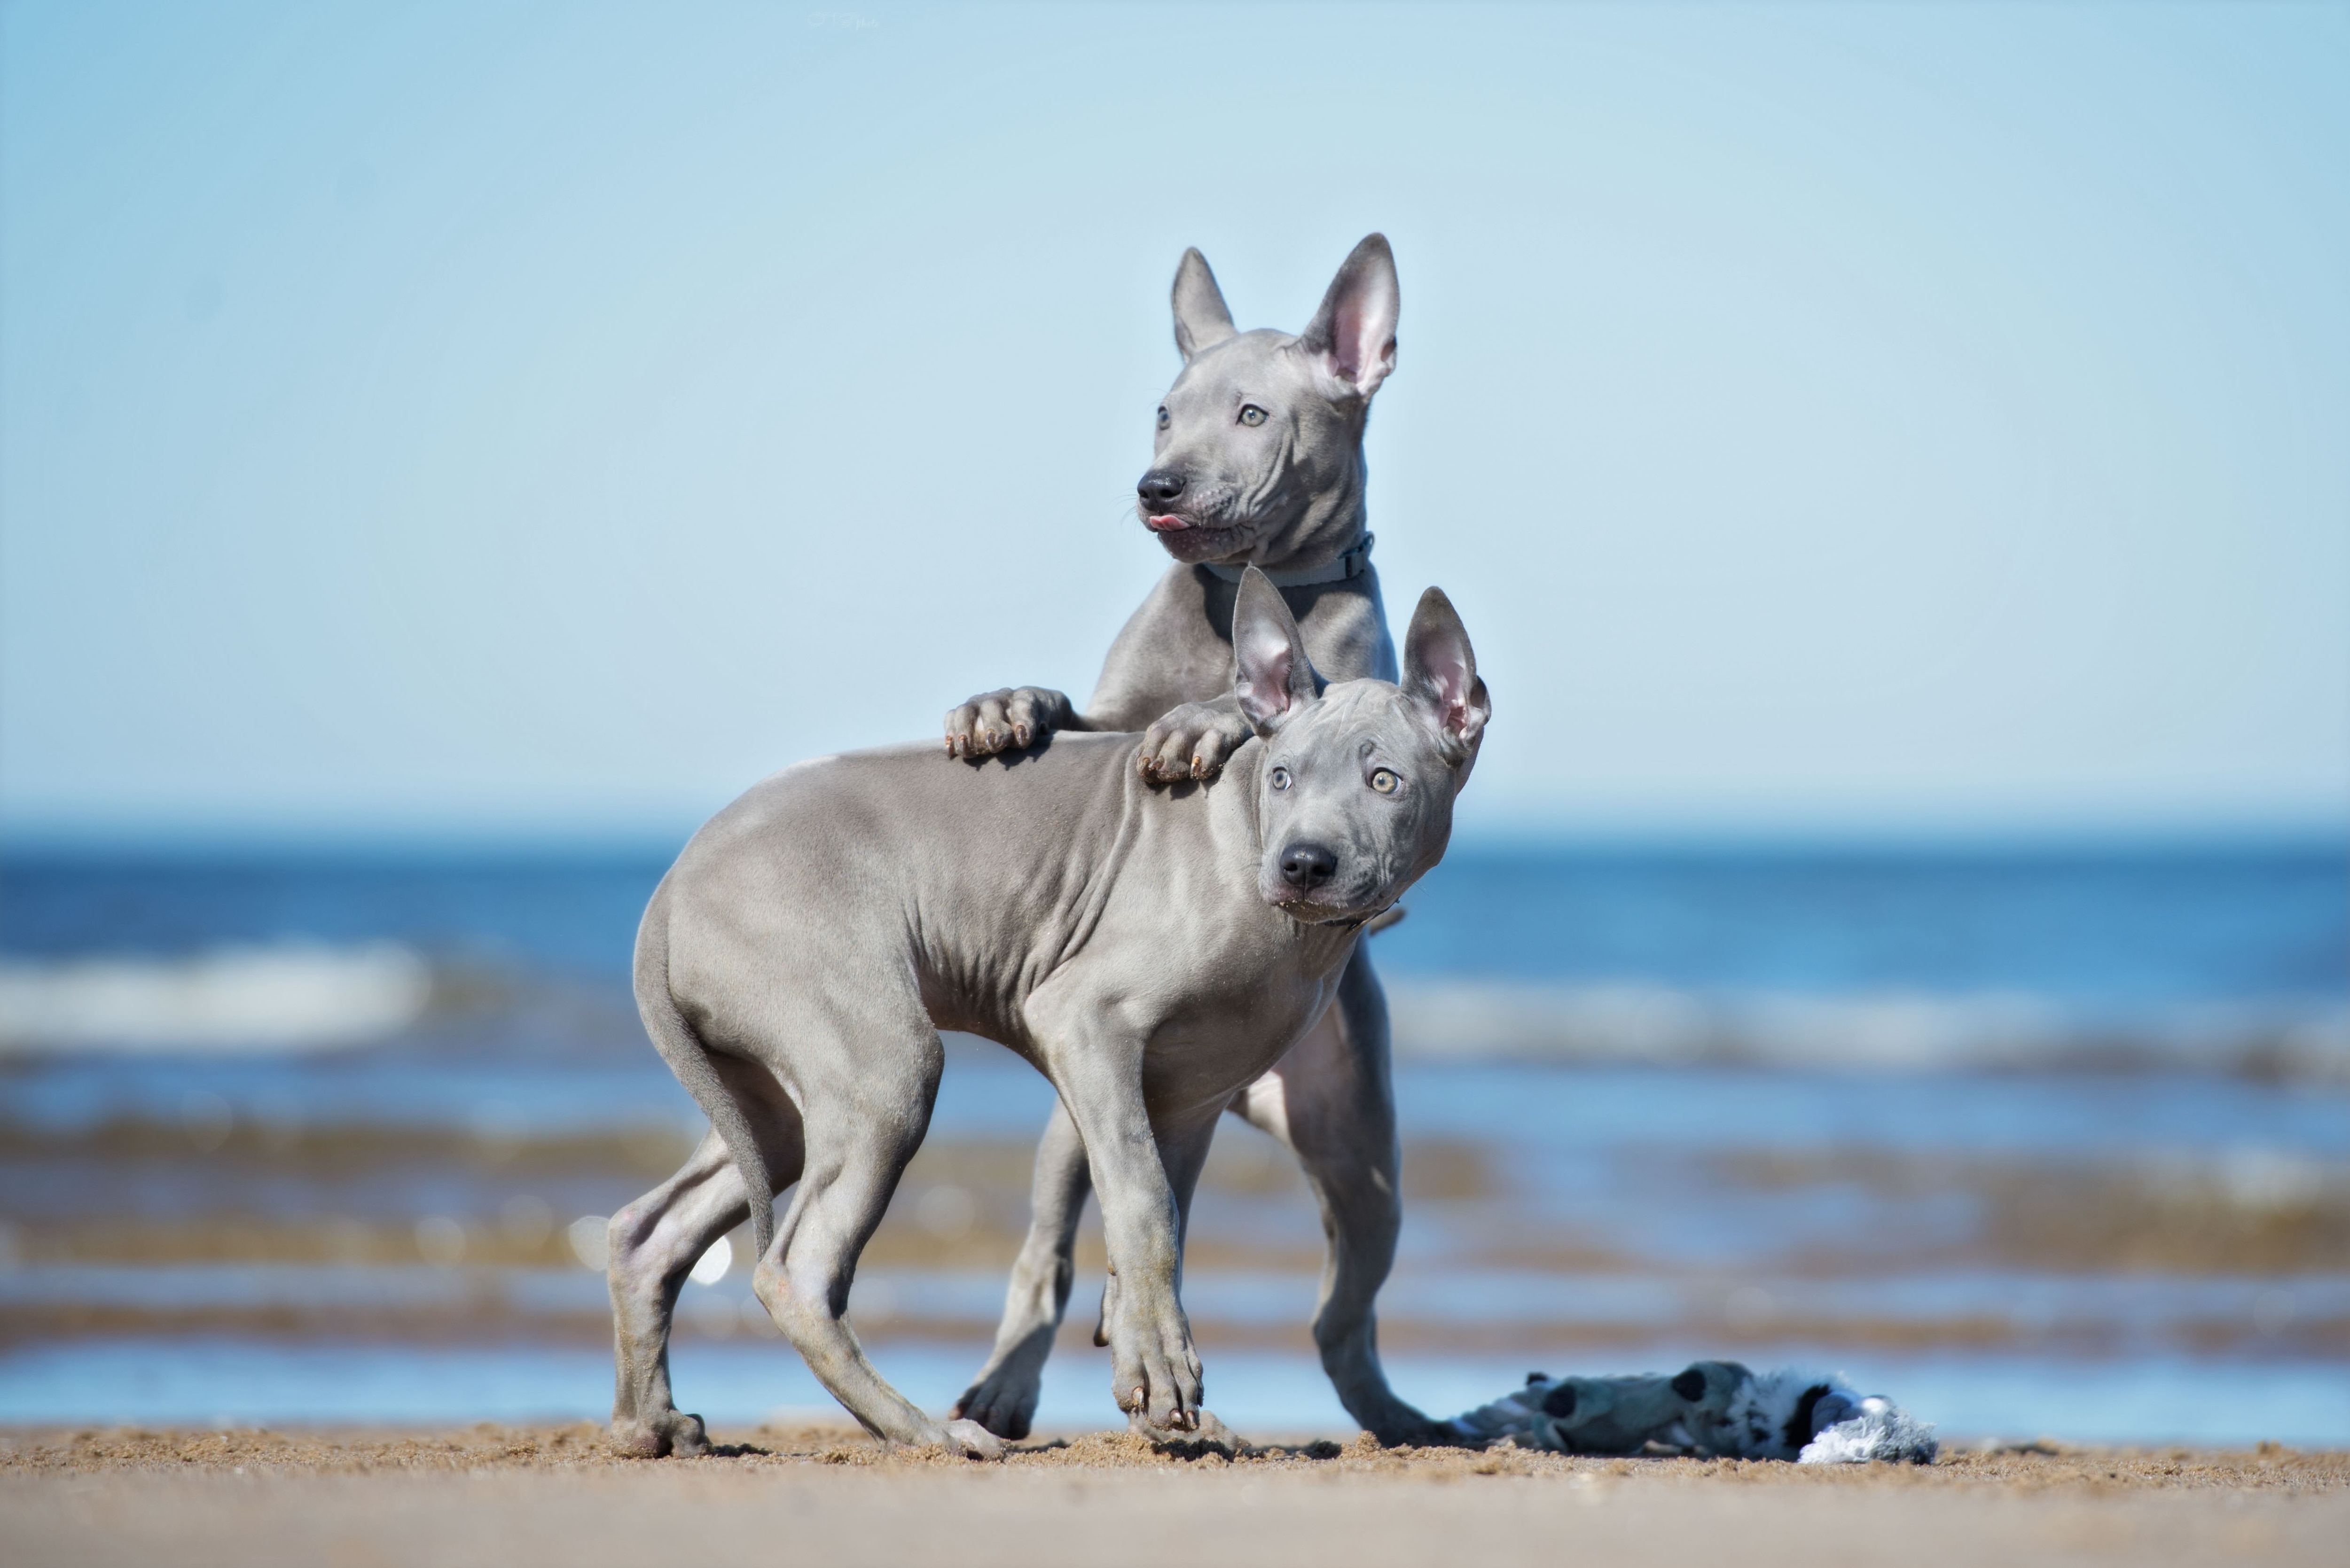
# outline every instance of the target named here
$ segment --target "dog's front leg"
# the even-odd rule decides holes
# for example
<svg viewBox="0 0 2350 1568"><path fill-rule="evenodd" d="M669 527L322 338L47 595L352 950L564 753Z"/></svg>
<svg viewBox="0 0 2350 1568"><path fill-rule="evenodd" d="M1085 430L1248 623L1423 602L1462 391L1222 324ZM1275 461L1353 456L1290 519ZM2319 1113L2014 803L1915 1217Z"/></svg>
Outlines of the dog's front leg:
<svg viewBox="0 0 2350 1568"><path fill-rule="evenodd" d="M1024 748L1057 731L1085 731L1093 727L1062 691L1039 688L1003 689L977 695L949 711L944 722L944 746L950 758L973 759Z"/></svg>
<svg viewBox="0 0 2350 1568"><path fill-rule="evenodd" d="M1150 1123L1140 1087L1140 1042L1120 1047L1105 1044L1070 1052L1058 1065L1054 1079L1081 1134L1101 1208L1111 1280L1103 1322L1113 1360L1113 1395L1121 1408L1159 1432L1191 1432L1200 1428L1201 1367L1180 1300L1180 1216L1159 1133ZM1175 1152L1199 1139L1200 1128L1189 1125L1166 1135Z"/></svg>
<svg viewBox="0 0 2350 1568"><path fill-rule="evenodd" d="M1143 777L1155 784L1210 780L1221 774L1225 759L1254 732L1234 698L1228 693L1211 701L1185 702L1151 722L1139 753L1139 768Z"/></svg>

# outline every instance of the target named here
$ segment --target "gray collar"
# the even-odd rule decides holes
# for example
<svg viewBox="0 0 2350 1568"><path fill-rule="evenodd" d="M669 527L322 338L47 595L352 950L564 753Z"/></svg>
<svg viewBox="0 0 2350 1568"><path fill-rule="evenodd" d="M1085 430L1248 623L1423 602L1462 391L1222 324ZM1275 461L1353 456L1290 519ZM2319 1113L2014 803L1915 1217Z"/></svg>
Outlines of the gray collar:
<svg viewBox="0 0 2350 1568"><path fill-rule="evenodd" d="M1277 589L1327 584L1355 578L1367 570L1375 535L1367 530L1358 543L1333 561L1320 566L1289 570L1259 568ZM1201 562L1201 568L1229 583L1240 584L1246 567Z"/></svg>

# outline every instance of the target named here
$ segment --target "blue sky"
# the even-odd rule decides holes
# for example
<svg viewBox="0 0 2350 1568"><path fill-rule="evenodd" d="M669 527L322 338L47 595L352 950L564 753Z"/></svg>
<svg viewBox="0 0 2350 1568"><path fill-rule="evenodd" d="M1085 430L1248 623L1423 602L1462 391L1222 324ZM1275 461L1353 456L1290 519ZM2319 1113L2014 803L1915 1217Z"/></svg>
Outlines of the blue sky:
<svg viewBox="0 0 2350 1568"><path fill-rule="evenodd" d="M1347 247L1373 227L1391 235L1403 282L1399 359L1371 425L1372 514L1392 606L1441 582L1474 635L1498 711L1465 818L1479 832L1908 834L2332 828L2350 815L2350 7L2317 6L1367 8L77 5L13 3L0 24L0 827L18 834L671 834L795 757L926 734L969 690L1027 680L1083 691L1163 559L1131 515L1157 394L1174 370L1165 287L1184 244L1206 250L1243 324L1300 327Z"/></svg>

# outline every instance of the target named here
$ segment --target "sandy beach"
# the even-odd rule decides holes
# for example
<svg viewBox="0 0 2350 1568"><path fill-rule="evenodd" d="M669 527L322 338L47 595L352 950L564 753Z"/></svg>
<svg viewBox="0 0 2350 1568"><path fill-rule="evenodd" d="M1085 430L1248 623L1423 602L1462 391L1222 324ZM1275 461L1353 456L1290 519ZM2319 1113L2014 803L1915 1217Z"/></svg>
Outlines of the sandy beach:
<svg viewBox="0 0 2350 1568"><path fill-rule="evenodd" d="M1950 1453L1931 1468L1846 1467L1376 1449L1367 1442L1273 1444L1238 1461L1159 1453L1120 1434L1035 1441L997 1466L882 1450L841 1428L722 1429L718 1455L691 1461L628 1462L606 1456L596 1427L582 1425L421 1432L17 1430L0 1442L0 1515L13 1563L591 1563L762 1557L802 1563L1095 1563L1128 1555L1261 1563L1673 1560L1734 1550L1743 1564L2043 1563L2342 1563L2350 1531L2350 1453L2030 1447Z"/></svg>

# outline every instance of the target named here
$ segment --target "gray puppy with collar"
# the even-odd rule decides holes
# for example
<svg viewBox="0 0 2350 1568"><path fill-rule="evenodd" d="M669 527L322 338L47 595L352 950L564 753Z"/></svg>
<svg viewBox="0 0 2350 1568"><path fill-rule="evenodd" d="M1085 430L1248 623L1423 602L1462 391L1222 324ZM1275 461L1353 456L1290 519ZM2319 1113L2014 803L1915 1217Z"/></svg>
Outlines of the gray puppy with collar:
<svg viewBox="0 0 2350 1568"><path fill-rule="evenodd" d="M1354 247L1304 332L1237 331L1211 272L1197 249L1184 254L1172 286L1173 333L1184 367L1158 410L1153 464L1138 483L1139 516L1176 561L1118 637L1083 713L1060 691L1024 687L978 696L947 715L946 751L956 758L1014 751L1055 730L1148 731L1138 769L1155 783L1212 778L1251 731L1232 699L1234 588L1245 566L1263 569L1295 616L1315 666L1331 679L1395 679L1396 668L1366 526L1363 439L1371 400L1394 366L1399 292L1388 242L1375 233ZM1393 1394L1378 1359L1373 1303L1391 1265L1401 1220L1386 1002L1367 954L1357 948L1330 1012L1284 1059L1234 1098L1231 1109L1294 1150L1320 1205L1328 1248L1313 1329L1323 1363L1349 1415L1385 1443L1458 1440ZM1006 1438L1029 1432L1043 1371L1072 1287L1074 1239L1089 1188L1085 1143L1066 1110L1055 1108L1039 1148L1032 1189L1032 1226L1015 1263L994 1348L957 1410Z"/></svg>
<svg viewBox="0 0 2350 1568"><path fill-rule="evenodd" d="M635 972L639 1007L658 1049L711 1120L714 1134L676 1176L610 1221L619 1381L613 1438L629 1453L702 1450L702 1423L675 1410L666 1369L669 1318L685 1268L748 1211L755 1237L754 1293L824 1385L879 1438L992 1458L1002 1440L973 1419L934 1420L889 1386L868 1359L846 1315L857 1262L926 1130L943 1065L941 1028L972 1031L1010 1046L1050 1078L1080 1134L1103 1207L1111 1282L1103 1314L1118 1400L1138 1428L1158 1438L1219 1432L1201 1405L1201 1368L1179 1298L1183 1215L1219 1116L1327 1010L1365 926L1438 861L1491 710L1466 632L1440 591L1423 596L1408 637L1402 685L1365 678L1321 687L1297 624L1270 582L1250 571L1235 596L1232 708L1251 729L1211 782L1160 789L1139 776L1133 735L1070 734L1028 753L942 768L926 747L868 752L799 764L759 784L699 831L657 889L639 929ZM773 1196L796 1185L779 1225Z"/></svg>

